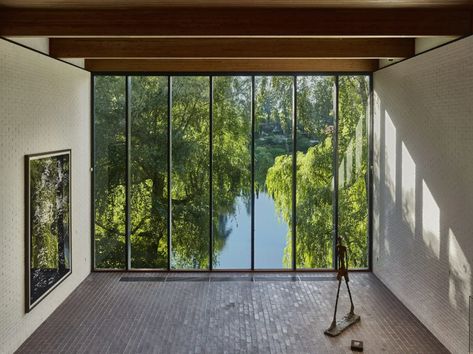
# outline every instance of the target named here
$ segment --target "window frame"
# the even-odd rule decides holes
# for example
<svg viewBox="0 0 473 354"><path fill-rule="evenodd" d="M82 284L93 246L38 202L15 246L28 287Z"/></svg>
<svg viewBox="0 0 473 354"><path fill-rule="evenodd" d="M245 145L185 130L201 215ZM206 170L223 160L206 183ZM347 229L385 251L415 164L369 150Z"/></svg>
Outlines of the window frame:
<svg viewBox="0 0 473 354"><path fill-rule="evenodd" d="M296 225L296 176L295 176L297 148L293 145L292 160L292 237L291 268L271 269L255 269L254 199L254 177L255 165L254 161L255 135L255 77L264 76L289 76L293 78L293 93L292 134L293 144L297 143L297 135L295 129L297 122L297 78L303 76L331 76L335 78L334 119L334 133L333 148L334 159L333 163L334 189L333 193L334 203L332 208L333 220L333 249L337 250L335 246L338 235L338 218L339 214L338 205L338 148L339 90L339 76L366 76L369 83L368 101L367 134L368 153L367 160L367 200L368 207L367 216L367 250L368 264L367 268L358 268L352 270L362 272L372 272L373 212L373 77L372 72L259 72L125 72L106 71L91 73L91 108L90 112L91 184L91 272L111 272L115 271L126 272L140 271L151 272L298 272L333 272L337 270L336 266L337 253L333 252L333 268L322 269L316 268L297 268L296 263L297 238ZM209 97L210 141L209 154L212 154L213 146L212 142L213 132L213 78L221 76L245 76L251 78L251 124L252 128L251 157L251 269L213 269L212 251L213 244L212 225L209 232L209 269L171 269L171 255L170 250L172 209L170 203L172 160L172 110L172 77L190 76L209 77ZM131 77L138 76L157 76L166 77L168 84L167 112L168 134L167 155L168 172L168 227L167 231L168 251L167 269L137 269L131 267L130 226L130 189L131 115ZM100 76L120 76L125 78L126 142L127 149L126 156L126 226L125 245L126 269L111 269L97 268L95 260L95 161L95 78ZM212 218L213 194L210 190L210 218ZM212 187L212 163L209 164L210 173L209 182Z"/></svg>

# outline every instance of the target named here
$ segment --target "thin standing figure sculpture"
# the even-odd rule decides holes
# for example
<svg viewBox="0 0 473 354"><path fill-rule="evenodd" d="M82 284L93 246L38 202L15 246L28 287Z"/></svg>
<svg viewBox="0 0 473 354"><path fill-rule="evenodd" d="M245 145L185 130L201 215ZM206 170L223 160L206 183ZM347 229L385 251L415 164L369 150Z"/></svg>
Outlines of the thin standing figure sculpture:
<svg viewBox="0 0 473 354"><path fill-rule="evenodd" d="M333 336L337 336L350 326L361 320L360 319L360 316L354 313L354 306L349 286L347 248L342 244L341 237L339 237L336 248L338 255L338 270L337 274L338 286L335 305L333 320L330 327L324 332L326 335ZM343 277L347 287L351 305L350 312L346 315L341 320L337 322L336 318L339 296L340 288Z"/></svg>

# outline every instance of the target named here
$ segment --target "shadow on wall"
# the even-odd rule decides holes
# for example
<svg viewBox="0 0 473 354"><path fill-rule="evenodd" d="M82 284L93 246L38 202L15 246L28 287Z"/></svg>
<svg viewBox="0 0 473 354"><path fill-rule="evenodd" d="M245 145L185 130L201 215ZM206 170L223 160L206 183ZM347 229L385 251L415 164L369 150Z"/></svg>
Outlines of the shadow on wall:
<svg viewBox="0 0 473 354"><path fill-rule="evenodd" d="M473 281L471 269L473 258L473 173L473 160L467 152L456 149L467 149L468 139L462 139L454 122L440 121L428 112L429 106L421 102L404 109L396 109L403 101L403 97L396 97L393 103L381 92L374 92L375 115L374 138L376 147L374 153L374 234L373 255L374 271L393 292L449 349L455 352L468 352L468 310ZM456 119L445 112L439 112L446 115L445 119ZM406 98L405 102L413 101Z"/></svg>

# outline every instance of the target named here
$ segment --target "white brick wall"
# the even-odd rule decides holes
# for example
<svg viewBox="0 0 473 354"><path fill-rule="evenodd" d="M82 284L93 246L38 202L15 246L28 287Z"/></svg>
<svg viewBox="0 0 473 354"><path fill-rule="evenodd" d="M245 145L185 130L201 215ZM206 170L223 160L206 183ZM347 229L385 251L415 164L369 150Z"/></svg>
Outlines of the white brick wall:
<svg viewBox="0 0 473 354"><path fill-rule="evenodd" d="M473 240L473 36L466 38L374 73L375 106L374 147L374 229L373 262L374 272L391 290L433 333L452 353L466 353L468 349L468 296L472 294Z"/></svg>
<svg viewBox="0 0 473 354"><path fill-rule="evenodd" d="M84 71L0 39L0 254L0 353L11 353L34 331L89 273L90 267L90 74ZM27 315L24 310L25 295L24 280L24 155L71 148L73 168L72 173L72 220L73 234L72 245L73 257L72 274L36 307Z"/></svg>

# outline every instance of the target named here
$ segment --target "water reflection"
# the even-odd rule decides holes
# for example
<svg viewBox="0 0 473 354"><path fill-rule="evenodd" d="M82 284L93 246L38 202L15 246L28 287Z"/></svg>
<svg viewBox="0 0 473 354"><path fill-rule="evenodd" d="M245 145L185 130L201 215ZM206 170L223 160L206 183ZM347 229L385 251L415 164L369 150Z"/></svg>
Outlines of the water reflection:
<svg viewBox="0 0 473 354"><path fill-rule="evenodd" d="M243 197L237 197L234 205L235 214L231 215L226 215L225 218L221 224L224 229L220 231L217 235L222 235L224 246L217 255L215 267L222 269L236 269L240 268L247 269L251 268L251 219L250 208L248 208L246 199Z"/></svg>
<svg viewBox="0 0 473 354"><path fill-rule="evenodd" d="M277 213L274 201L271 196L261 191L255 201L255 209L258 213L255 213L255 235L259 235L255 239L255 268L283 268L284 249L286 245L286 236L288 233L288 226Z"/></svg>
<svg viewBox="0 0 473 354"><path fill-rule="evenodd" d="M276 211L273 199L267 193L261 192L255 200L255 207L258 212L255 225L255 232L258 236L255 240L255 268L283 268L284 249L286 246L286 236L288 231L288 227L286 223L282 221ZM217 256L217 268L224 269L250 268L251 264L251 218L250 211L244 198L238 197L235 202L235 214L227 217L225 227L226 229L224 246Z"/></svg>

